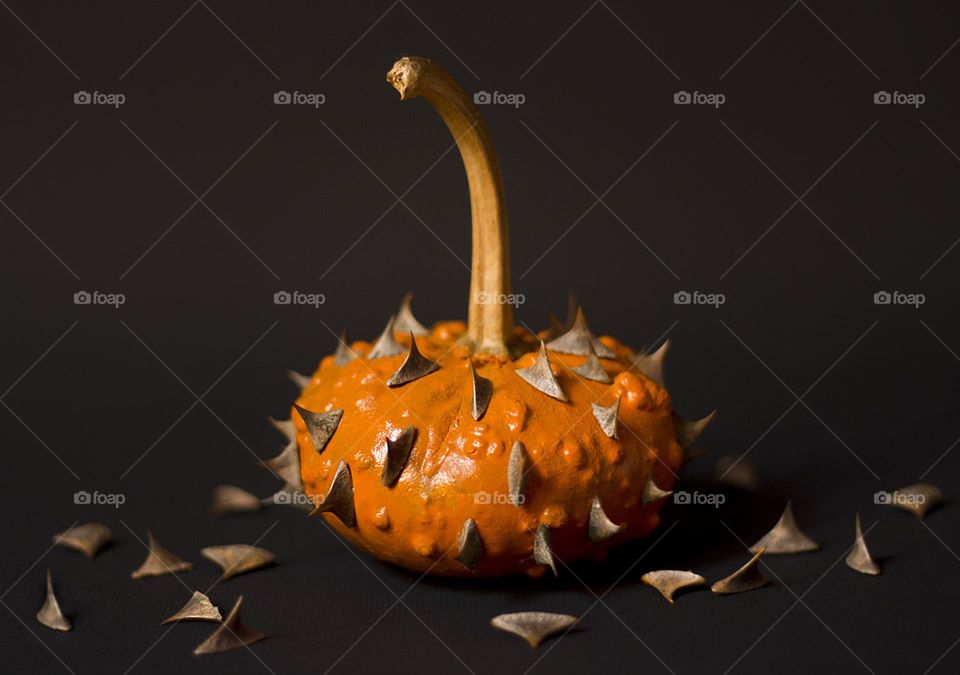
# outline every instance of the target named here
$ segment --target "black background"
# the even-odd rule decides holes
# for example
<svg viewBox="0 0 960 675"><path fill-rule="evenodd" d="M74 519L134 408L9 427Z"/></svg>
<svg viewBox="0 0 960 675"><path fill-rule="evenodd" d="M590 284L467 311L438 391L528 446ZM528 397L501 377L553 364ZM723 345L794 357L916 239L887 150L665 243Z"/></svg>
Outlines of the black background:
<svg viewBox="0 0 960 675"><path fill-rule="evenodd" d="M4 672L377 672L739 672L955 672L958 668L958 511L950 501L923 521L874 503L873 493L926 478L956 495L960 352L958 230L960 14L955 3L752 3L508 2L86 3L9 1L0 9L2 312L2 530L0 631ZM423 100L401 104L383 74L405 52L442 62L469 90L524 94L524 105L481 108L501 156L510 208L514 286L525 298L517 319L540 329L575 290L596 329L640 347L673 338L667 381L680 413L693 418L717 406L721 415L703 439L708 454L685 471L686 489L708 491L717 457L747 452L764 480L758 496L726 488L723 508L668 505L658 536L617 551L604 565L579 564L556 580L469 583L417 577L350 552L317 520L283 507L216 522L205 515L212 486L230 482L267 495L276 484L252 463L282 446L265 416L284 417L295 392L283 370L309 371L346 326L354 339L375 337L407 288L422 321L465 316L469 253L468 198L460 161L441 122ZM222 609L244 593L247 621L271 636L252 648L200 659L189 652L211 629L206 625L158 626L195 589L208 589L218 572L197 553L205 545L258 541L279 556L277 567L217 584L209 593ZM736 597L688 592L672 607L638 579L649 568L692 568L713 581L741 565L747 545L774 523L788 496L822 552L768 560L771 586ZM577 631L536 651L486 625L494 614L526 608L586 614ZM95 518L111 526L117 542L91 562L66 549L48 550L50 534ZM130 581L148 529L197 568L177 577ZM35 622L46 567L52 568L74 632L58 634ZM842 564L860 510L884 575L865 578ZM77 306L71 298L77 290L124 293L123 307ZM320 309L273 304L279 289L324 293ZM123 107L73 105L77 90L124 93ZM322 107L273 105L277 90L324 93ZM721 308L673 304L680 289L725 294ZM76 490L124 494L121 508L74 505ZM923 307L874 305L879 290L925 294ZM672 103L677 90L725 94L721 108ZM922 107L873 104L877 90L925 94Z"/></svg>

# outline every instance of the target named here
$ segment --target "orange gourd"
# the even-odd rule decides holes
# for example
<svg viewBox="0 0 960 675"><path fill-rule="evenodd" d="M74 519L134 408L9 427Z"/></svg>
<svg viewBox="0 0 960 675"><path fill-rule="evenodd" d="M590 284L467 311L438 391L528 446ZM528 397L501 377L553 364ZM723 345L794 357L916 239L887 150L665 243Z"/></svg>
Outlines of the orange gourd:
<svg viewBox="0 0 960 675"><path fill-rule="evenodd" d="M292 410L291 422L279 423L292 441L283 454L265 463L314 504L313 511L351 542L379 558L419 572L464 576L494 576L523 572L532 576L584 557L602 557L612 545L649 534L659 525L658 513L673 486L685 451L713 416L687 423L676 416L661 377L666 344L654 353L638 355L614 337L593 337L580 310L559 335L556 327L537 336L513 325L510 292L506 213L499 167L488 133L470 99L444 70L424 58L398 60L386 77L405 100L422 96L434 106L456 139L467 174L472 204L473 254L468 322L441 322L427 330L414 319L407 299L376 342L342 342L334 355L325 357L304 387Z"/></svg>

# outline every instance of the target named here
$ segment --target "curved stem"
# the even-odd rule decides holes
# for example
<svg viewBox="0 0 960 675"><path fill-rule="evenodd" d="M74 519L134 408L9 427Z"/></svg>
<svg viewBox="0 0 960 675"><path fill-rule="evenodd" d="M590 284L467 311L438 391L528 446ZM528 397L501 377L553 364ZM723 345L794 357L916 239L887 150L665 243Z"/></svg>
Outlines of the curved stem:
<svg viewBox="0 0 960 675"><path fill-rule="evenodd" d="M395 63L387 75L387 81L399 91L402 101L422 96L434 107L455 139L466 171L470 193L472 220L472 257L467 339L474 351L506 355L513 336L512 306L507 301L510 289L508 227L503 185L498 161L488 132L470 98L446 71L425 58L404 57Z"/></svg>

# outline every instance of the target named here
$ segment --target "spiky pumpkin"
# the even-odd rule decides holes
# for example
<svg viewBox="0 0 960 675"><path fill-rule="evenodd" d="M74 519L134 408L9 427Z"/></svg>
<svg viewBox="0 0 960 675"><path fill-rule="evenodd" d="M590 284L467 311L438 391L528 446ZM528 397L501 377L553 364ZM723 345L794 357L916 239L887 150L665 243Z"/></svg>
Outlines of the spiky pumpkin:
<svg viewBox="0 0 960 675"><path fill-rule="evenodd" d="M386 77L405 100L422 96L434 106L457 142L467 174L472 210L472 271L468 322L442 322L427 330L412 317L408 297L375 343L342 341L335 354L324 358L293 406L292 421L280 425L292 440L285 452L266 463L316 504L315 510L344 537L378 557L416 571L447 575L497 576L521 572L538 577L557 562L602 556L615 543L647 535L659 525L658 513L675 480L683 453L711 418L688 424L676 416L661 379L666 344L652 354L639 355L612 337L593 337L580 310L563 333L534 335L512 325L512 305L500 301L510 295L506 209L498 163L487 131L468 96L443 69L423 58L398 60Z"/></svg>

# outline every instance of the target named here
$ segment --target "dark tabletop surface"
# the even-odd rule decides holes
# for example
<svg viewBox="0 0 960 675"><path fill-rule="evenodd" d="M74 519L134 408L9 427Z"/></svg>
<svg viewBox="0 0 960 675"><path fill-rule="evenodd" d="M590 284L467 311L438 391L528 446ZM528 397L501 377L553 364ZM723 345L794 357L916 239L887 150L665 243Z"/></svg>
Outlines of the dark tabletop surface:
<svg viewBox="0 0 960 675"><path fill-rule="evenodd" d="M959 202L960 172L960 13L955 3L776 3L486 2L94 3L6 1L0 9L0 238L0 337L0 500L0 670L13 673L580 672L956 672L960 667L960 514L954 502L960 470ZM383 73L404 52L440 61L470 90L524 95L523 104L482 107L501 158L509 200L514 287L525 298L517 319L540 329L575 290L596 329L639 347L673 339L666 378L680 414L721 413L700 443L707 452L683 471L681 489L725 496L722 507L669 504L656 535L617 550L605 563L562 566L559 579L456 582L412 575L353 552L316 520L286 507L216 521L206 515L212 487L227 482L266 495L277 486L254 462L274 455L283 444L265 416L285 417L295 393L284 369L311 370L345 326L355 338L376 336L406 289L422 322L464 317L469 253L468 200L461 166L444 127L423 101L400 104ZM693 569L713 582L742 564L748 546L774 523L788 498L821 552L767 559L768 587L736 597L689 591L670 606L639 577L655 568ZM244 594L246 621L269 636L250 649L202 658L190 655L209 625L159 626L196 588L224 607ZM582 615L577 630L536 650L487 626L494 614L528 608ZM221 582L201 546L256 542L278 554L276 567ZM923 521L875 502L874 494L922 479L940 485L948 499ZM178 576L132 581L148 530L197 567ZM92 561L49 541L74 521L106 522L116 541ZM716 485L713 466L720 456L746 454L762 478L757 493ZM859 511L883 575L860 576L842 564ZM75 630L58 634L35 622L48 567ZM282 289L325 294L320 308L273 304ZM120 307L73 304L80 291L124 294ZM724 294L721 307L674 304L680 291ZM323 105L274 105L277 91L325 95ZM874 304L880 291L922 294L921 306ZM121 506L74 504L77 491L124 496ZM724 95L720 106L673 103L677 92ZM123 104L73 104L81 90L118 103Z"/></svg>

